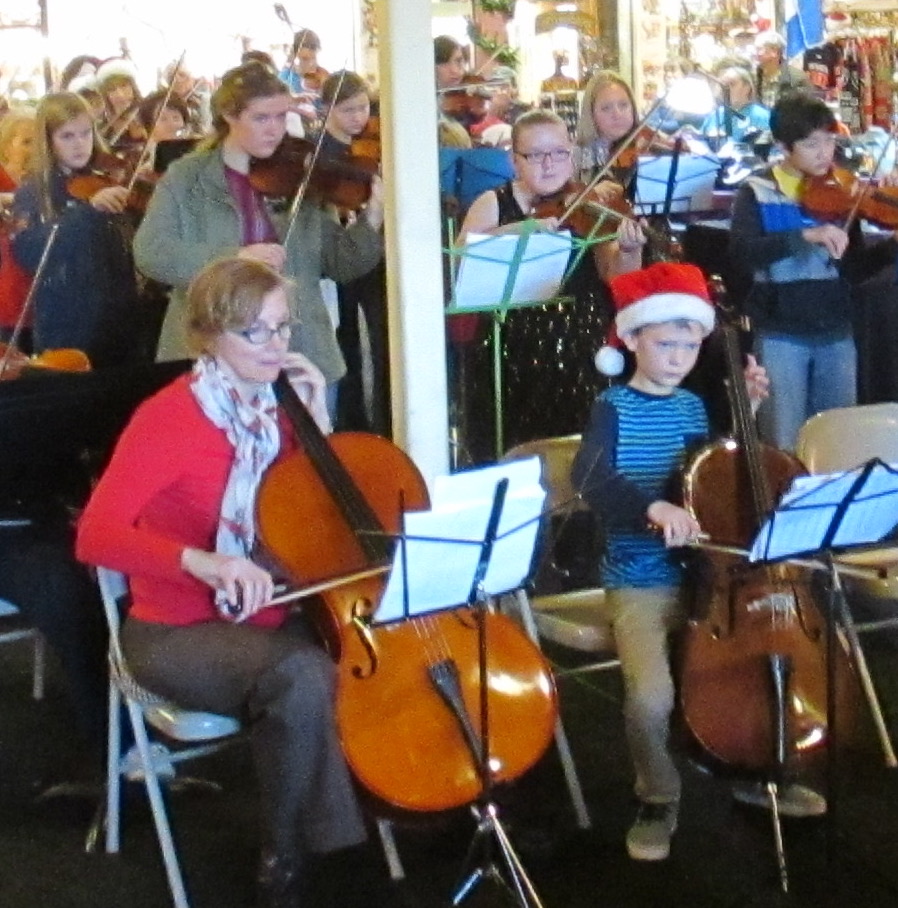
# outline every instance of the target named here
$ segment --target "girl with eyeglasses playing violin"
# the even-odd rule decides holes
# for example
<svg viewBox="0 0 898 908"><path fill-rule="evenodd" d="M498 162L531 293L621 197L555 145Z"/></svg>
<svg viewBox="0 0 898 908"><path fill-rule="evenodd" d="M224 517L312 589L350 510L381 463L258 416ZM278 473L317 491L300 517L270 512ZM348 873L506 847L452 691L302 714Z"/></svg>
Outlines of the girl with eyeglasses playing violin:
<svg viewBox="0 0 898 908"><path fill-rule="evenodd" d="M32 171L15 194L13 205L13 251L19 265L30 274L35 274L55 224L59 224L41 279L35 291L33 339L35 353L52 348L78 348L85 353L94 367L119 364L129 361L137 351L138 296L131 246L131 225L124 213L129 192L124 186L106 185L85 201L75 197L68 188L73 177L91 172L103 148L85 100L74 93L64 92L44 96L37 109Z"/></svg>
<svg viewBox="0 0 898 908"><path fill-rule="evenodd" d="M641 267L645 238L639 225L629 217L609 215L608 228L602 232L618 236L598 243L581 259L560 292L574 298L572 302L510 312L504 325L508 365L520 381L518 393L513 382L507 388L509 423L506 434L510 444L535 438L578 432L601 381L592 365L593 356L610 321L611 307L605 282L612 277ZM469 234L508 234L534 228L551 232L570 227L560 216L582 188L573 183L572 145L565 122L550 110L533 110L521 115L512 128L512 149L515 177L507 183L478 197L470 207L458 237L462 245ZM556 383L544 380L547 367L557 376L559 371L571 373L565 405L558 406ZM546 363L544 349L557 350L558 362ZM542 397L539 388L552 395L552 404Z"/></svg>

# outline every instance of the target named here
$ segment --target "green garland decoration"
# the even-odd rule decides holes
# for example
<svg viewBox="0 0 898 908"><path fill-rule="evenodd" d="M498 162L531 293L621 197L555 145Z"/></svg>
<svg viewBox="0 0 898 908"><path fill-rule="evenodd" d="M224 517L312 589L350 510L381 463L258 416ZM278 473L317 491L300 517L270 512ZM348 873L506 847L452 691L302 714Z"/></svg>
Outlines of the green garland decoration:
<svg viewBox="0 0 898 908"><path fill-rule="evenodd" d="M486 38L473 20L469 18L467 22L467 33L473 44L489 56L497 65L506 66L516 70L520 64L519 51L507 44L502 44L490 38Z"/></svg>
<svg viewBox="0 0 898 908"><path fill-rule="evenodd" d="M498 13L510 19L514 17L516 0L475 0L476 7L486 13Z"/></svg>

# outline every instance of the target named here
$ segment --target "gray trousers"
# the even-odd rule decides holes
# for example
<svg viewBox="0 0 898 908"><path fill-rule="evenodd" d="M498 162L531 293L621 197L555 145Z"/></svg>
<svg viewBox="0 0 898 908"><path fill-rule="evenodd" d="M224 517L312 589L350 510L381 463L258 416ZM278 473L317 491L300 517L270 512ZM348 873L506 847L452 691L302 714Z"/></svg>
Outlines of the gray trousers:
<svg viewBox="0 0 898 908"><path fill-rule="evenodd" d="M127 619L122 630L122 644L132 675L146 688L183 707L235 716L248 725L261 802L262 848L285 861L299 863L303 852L323 853L359 844L367 835L337 734L334 718L335 667L301 618L293 615L281 629L267 629L215 621L178 627Z"/></svg>

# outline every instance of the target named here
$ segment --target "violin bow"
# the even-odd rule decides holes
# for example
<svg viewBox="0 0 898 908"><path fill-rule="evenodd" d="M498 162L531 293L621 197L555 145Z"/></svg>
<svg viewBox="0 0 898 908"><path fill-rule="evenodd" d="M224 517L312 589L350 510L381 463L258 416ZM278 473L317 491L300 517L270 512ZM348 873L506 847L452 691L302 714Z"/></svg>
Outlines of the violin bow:
<svg viewBox="0 0 898 908"><path fill-rule="evenodd" d="M135 102L125 118L121 126L114 132L110 133L109 137L103 137L110 147L113 148L125 132L133 124L139 113L139 104Z"/></svg>
<svg viewBox="0 0 898 908"><path fill-rule="evenodd" d="M42 280L42 276L47 264L50 252L55 242L59 227L58 219L52 226L37 267L34 274L21 310L13 329L7 346L0 361L0 379L4 375L8 367L12 354L17 348L19 338L23 329L26 318L32 307L37 288Z"/></svg>
<svg viewBox="0 0 898 908"><path fill-rule="evenodd" d="M286 248L296 222L298 212L308 190L315 165L319 157L326 131L325 126L328 117L335 104L347 72L345 63L339 76L332 101L325 112L323 124L308 166L302 180L295 193L288 212L288 224L282 244Z"/></svg>
<svg viewBox="0 0 898 908"><path fill-rule="evenodd" d="M134 187L141 168L147 163L151 137L162 115L172 96L175 80L182 67L186 52L186 47L179 57L169 79L169 84L163 99L158 106L140 154L134 166L132 174L126 187L129 193Z"/></svg>
<svg viewBox="0 0 898 908"><path fill-rule="evenodd" d="M853 226L854 222L857 218L860 207L864 199L874 188L872 178L857 195L853 206L849 212L843 229L847 232ZM889 146L895 139L894 127L889 133L887 140L880 151L875 163L872 173L876 174L881 164L885 154Z"/></svg>

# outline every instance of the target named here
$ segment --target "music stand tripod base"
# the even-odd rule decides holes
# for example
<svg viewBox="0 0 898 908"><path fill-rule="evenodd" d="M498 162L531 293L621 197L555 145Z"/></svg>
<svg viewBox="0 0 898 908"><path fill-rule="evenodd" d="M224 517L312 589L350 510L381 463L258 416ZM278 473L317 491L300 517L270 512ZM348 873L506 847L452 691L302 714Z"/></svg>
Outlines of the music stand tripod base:
<svg viewBox="0 0 898 908"><path fill-rule="evenodd" d="M499 818L496 805L492 802L470 806L478 825L475 834L467 853L463 867L461 882L453 895L451 903L453 907L462 905L480 883L485 880L493 883L514 898L521 908L543 908L543 904L517 855ZM496 859L496 848L504 869L504 874ZM476 866L472 866L477 858L478 851L480 856Z"/></svg>

